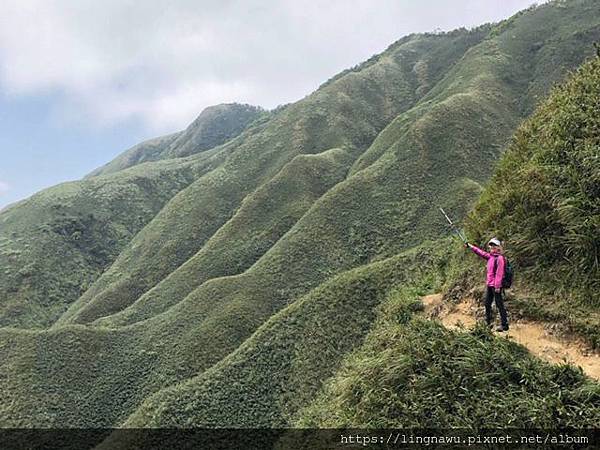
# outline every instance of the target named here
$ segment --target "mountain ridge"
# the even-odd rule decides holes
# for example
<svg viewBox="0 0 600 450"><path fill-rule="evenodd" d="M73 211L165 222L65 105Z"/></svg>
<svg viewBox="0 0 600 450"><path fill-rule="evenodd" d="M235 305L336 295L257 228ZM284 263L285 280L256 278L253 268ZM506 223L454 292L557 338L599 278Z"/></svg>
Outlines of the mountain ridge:
<svg viewBox="0 0 600 450"><path fill-rule="evenodd" d="M404 289L402 295L434 289L450 278L446 240L437 240L447 230L436 208L441 203L459 219L465 217L487 183L504 148L522 118L563 74L593 53L592 40L600 35L599 6L588 0L575 0L534 7L498 25L443 34L415 35L402 40L358 70L345 71L311 95L257 122L226 143L193 155L150 162L86 180L43 193L0 216L0 298L2 375L11 381L0 388L7 401L0 409L0 423L7 426L95 426L202 423L223 426L237 423L292 424L292 413L309 405L308 393L317 393L351 349L356 348L374 325L374 310L389 299L391 289ZM221 399L238 399L255 382L257 403L224 404L220 423L210 422L200 406L211 397L205 386L218 386ZM94 214L111 217L116 207L122 221L114 223L115 242L107 242L105 228L92 235L81 219L90 213L80 205L92 206ZM271 380L268 359L255 367L252 354L262 357L257 341L276 348L283 378L275 378L277 392L269 392ZM308 335L305 348L293 347L287 339L306 328L317 334L313 341ZM286 379L298 383L297 400L285 395ZM316 350L318 342L328 342L330 361L323 361ZM105 255L102 264L86 263L90 248ZM238 367L244 368L235 384L223 386L232 379L221 375ZM176 411L195 390L203 391L186 410ZM331 324L335 311L351 331ZM291 366L303 368L298 377L289 379ZM351 317L352 309L362 310L365 317ZM532 83L522 74L533 69ZM37 265L28 276L27 267L34 260ZM89 205L88 191L97 199Z"/></svg>
<svg viewBox="0 0 600 450"><path fill-rule="evenodd" d="M127 150L108 163L86 175L87 178L120 171L141 163L173 158L178 158L192 155L218 146L237 136L262 115L267 113L259 107L235 103L208 106L200 114L185 130L154 138L144 141Z"/></svg>

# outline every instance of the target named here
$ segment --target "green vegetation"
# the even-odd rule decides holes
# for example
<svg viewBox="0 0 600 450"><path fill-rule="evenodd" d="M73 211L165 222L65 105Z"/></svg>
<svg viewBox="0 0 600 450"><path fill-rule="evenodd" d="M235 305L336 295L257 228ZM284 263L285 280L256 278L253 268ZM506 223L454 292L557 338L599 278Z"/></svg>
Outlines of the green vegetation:
<svg viewBox="0 0 600 450"><path fill-rule="evenodd" d="M105 165L91 172L87 177L109 174L146 162L161 160L164 152L175 140L183 134L183 132L176 132L176 133L147 140L140 143L127 150Z"/></svg>
<svg viewBox="0 0 600 450"><path fill-rule="evenodd" d="M501 352L504 370L494 389L512 392L503 408L515 407L515 424L524 419L524 406L539 408L535 424L571 423L570 398L588 405L597 400L597 390L570 368L549 368L510 344L498 342L479 330L469 335L448 334L435 325L409 318L404 302L448 282L468 286L470 268L460 269L453 241L438 239L448 230L436 207L443 205L457 218L465 217L481 193L513 131L551 85L591 54L600 23L596 2L575 0L531 9L503 23L449 33L410 35L361 65L334 77L301 101L264 114L250 109L222 129L211 128L206 115L181 133L144 144L114 161L102 174L53 188L0 212L0 379L0 424L9 427L79 427L204 425L209 426L287 425L302 417L317 417L322 404L310 406L315 395L338 397L335 390L320 393L327 379L337 380L342 362L356 354L368 358L379 333L390 332L390 348L408 353L407 338L417 345L398 376L420 370L419 360L437 365L445 356L426 351L427 338L454 357L457 376L464 370L475 399L482 387L466 358L489 367L492 352ZM559 388L562 397L544 406L532 385L517 386L521 377ZM480 205L471 236L490 234L485 211ZM426 374L408 393L420 402L416 389L438 381L443 372ZM370 361L397 367L392 350ZM482 403L469 426L475 426L491 405ZM450 400L434 409L440 417L453 404ZM366 373L359 363L357 381ZM598 419L590 411L581 420Z"/></svg>
<svg viewBox="0 0 600 450"><path fill-rule="evenodd" d="M600 58L595 58L584 65L563 84L555 89L550 96L519 129L498 166L489 186L468 218L469 233L480 243L493 234L507 239L509 253L518 267L519 274L531 287L532 293L517 296L517 304L528 316L566 323L573 330L587 336L596 347L600 345L598 330L600 319L597 309L600 305L600 243L597 238L600 226L600 104Z"/></svg>
<svg viewBox="0 0 600 450"><path fill-rule="evenodd" d="M368 67L364 72L348 74L296 104L287 107L258 130L252 129L224 146L230 153L224 163L182 191L141 231L110 268L67 312L57 324L87 323L118 312L131 305L152 288L162 296L156 302L180 301L180 294L157 286L181 269L186 272L178 278L187 278L189 273L202 277L206 266L216 263L200 253L212 236L238 213L243 199L272 178L298 154L317 153L332 148L342 148L355 157L363 151L381 129L395 116L411 107L415 100L419 80L413 70L415 63L433 47L442 45L465 51L477 36L468 35L449 39L442 36L418 37L397 48L395 53ZM265 254L259 267L264 276L277 279L276 286L264 279L236 289L240 298L254 295L250 286L261 285L260 298L269 298L274 306L286 304L335 273L367 262L376 255L389 256L420 242L422 237L433 237L431 221L423 213L429 199L456 186L456 181L446 178L428 187L420 180L428 160L410 157L410 146L405 157L413 166L400 171L397 158L348 178L326 192L277 245L286 251L273 249ZM430 235L420 236L411 231L420 220ZM263 204L255 204L256 211L271 214L267 198ZM459 58L460 52L449 52L449 65ZM477 194L470 190L465 196L472 196L467 203L474 200ZM397 198L398 187L408 192ZM381 252L381 248L393 243L394 247ZM195 302L208 301L194 294ZM381 206L375 209L369 207L375 203ZM221 245L219 253L224 255L225 249Z"/></svg>
<svg viewBox="0 0 600 450"><path fill-rule="evenodd" d="M593 307L600 307L600 243L597 238L600 227L600 158L598 150L600 143L600 102L600 59L596 58L585 64L563 85L555 89L547 101L520 127L494 175L488 188L470 216L470 228L475 238L481 240L491 233L497 233L510 238L511 252L523 271L553 284L559 283L568 290L579 291Z"/></svg>
<svg viewBox="0 0 600 450"><path fill-rule="evenodd" d="M293 414L302 407L308 405L327 378L333 375L345 354L360 344L372 325L378 306L392 290L400 286L403 291L408 290L424 294L441 284L448 250L448 240L424 245L400 255L340 274L312 291L293 304L273 316L233 353L199 376L160 392L149 398L124 425L132 427L142 426L161 427L289 427Z"/></svg>
<svg viewBox="0 0 600 450"><path fill-rule="evenodd" d="M343 179L353 158L349 153L341 149L332 149L321 154L297 156L282 169L278 174L247 197L236 214L211 237L200 251L159 284L141 297L132 305L119 313L98 320L97 323L109 326L136 322L153 316L166 310L171 306L182 300L205 281L214 278L241 273L246 270L281 239L286 232L301 218L317 199L335 184Z"/></svg>
<svg viewBox="0 0 600 450"><path fill-rule="evenodd" d="M145 141L131 148L104 166L90 173L88 177L113 173L141 163L171 158L175 158L187 156L208 150L218 146L237 136L266 113L261 108L233 103L217 105L206 108L186 130L179 132Z"/></svg>
<svg viewBox="0 0 600 450"><path fill-rule="evenodd" d="M56 321L69 305L86 291L95 280L114 260L126 245L161 209L169 199L217 161L220 156L207 153L193 159L177 163L166 161L147 167L136 167L119 173L78 182L65 183L39 193L2 211L0 215L0 306L0 326L13 326L29 328L46 327Z"/></svg>
<svg viewBox="0 0 600 450"><path fill-rule="evenodd" d="M333 428L446 428L459 427L473 430L510 427L521 428L595 427L600 419L600 385L587 379L581 371L566 365L553 366L536 359L522 347L508 340L494 336L482 325L468 332L450 331L438 323L420 318L411 318L412 312L419 308L419 299L403 293L366 339L364 345L345 360L341 369L312 404L298 414L295 426Z"/></svg>
<svg viewBox="0 0 600 450"><path fill-rule="evenodd" d="M269 117L264 110L258 107L233 103L213 106L206 108L191 125L166 148L162 158L171 158L187 156L213 148L226 142L237 136L254 123L259 121L262 115Z"/></svg>

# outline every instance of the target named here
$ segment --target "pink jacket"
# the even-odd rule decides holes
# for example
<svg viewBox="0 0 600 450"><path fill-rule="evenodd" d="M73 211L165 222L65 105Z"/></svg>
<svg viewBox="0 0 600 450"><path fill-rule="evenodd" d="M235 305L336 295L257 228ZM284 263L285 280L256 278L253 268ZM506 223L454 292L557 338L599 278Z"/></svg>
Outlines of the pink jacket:
<svg viewBox="0 0 600 450"><path fill-rule="evenodd" d="M492 286L496 288L501 288L505 269L505 259L503 255L499 254L494 255L483 250L471 244L468 245L473 251L475 253L482 258L487 260L487 271L486 282L487 286ZM495 260L497 260L496 274L494 271Z"/></svg>

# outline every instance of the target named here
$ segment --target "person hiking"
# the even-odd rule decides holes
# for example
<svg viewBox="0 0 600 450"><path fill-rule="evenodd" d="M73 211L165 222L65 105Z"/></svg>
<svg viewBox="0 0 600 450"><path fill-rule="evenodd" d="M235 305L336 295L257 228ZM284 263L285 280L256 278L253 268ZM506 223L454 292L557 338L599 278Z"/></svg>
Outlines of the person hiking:
<svg viewBox="0 0 600 450"><path fill-rule="evenodd" d="M501 332L508 331L509 328L507 314L504 303L503 294L503 278L505 274L506 260L503 254L502 242L496 238L491 238L487 244L489 252L484 251L476 246L469 243L465 243L465 247L470 249L476 254L482 258L487 260L486 293L485 302L485 308L486 322L489 328L492 324L492 303L495 301L498 310L500 314L501 324L495 331Z"/></svg>

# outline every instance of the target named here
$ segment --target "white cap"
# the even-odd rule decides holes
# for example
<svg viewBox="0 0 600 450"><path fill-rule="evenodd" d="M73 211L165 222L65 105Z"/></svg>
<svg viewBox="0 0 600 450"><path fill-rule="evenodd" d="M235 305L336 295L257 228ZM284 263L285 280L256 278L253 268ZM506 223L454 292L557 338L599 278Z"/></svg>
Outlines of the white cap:
<svg viewBox="0 0 600 450"><path fill-rule="evenodd" d="M498 239L494 237L488 241L488 244L493 244L497 246L501 246L501 241Z"/></svg>

